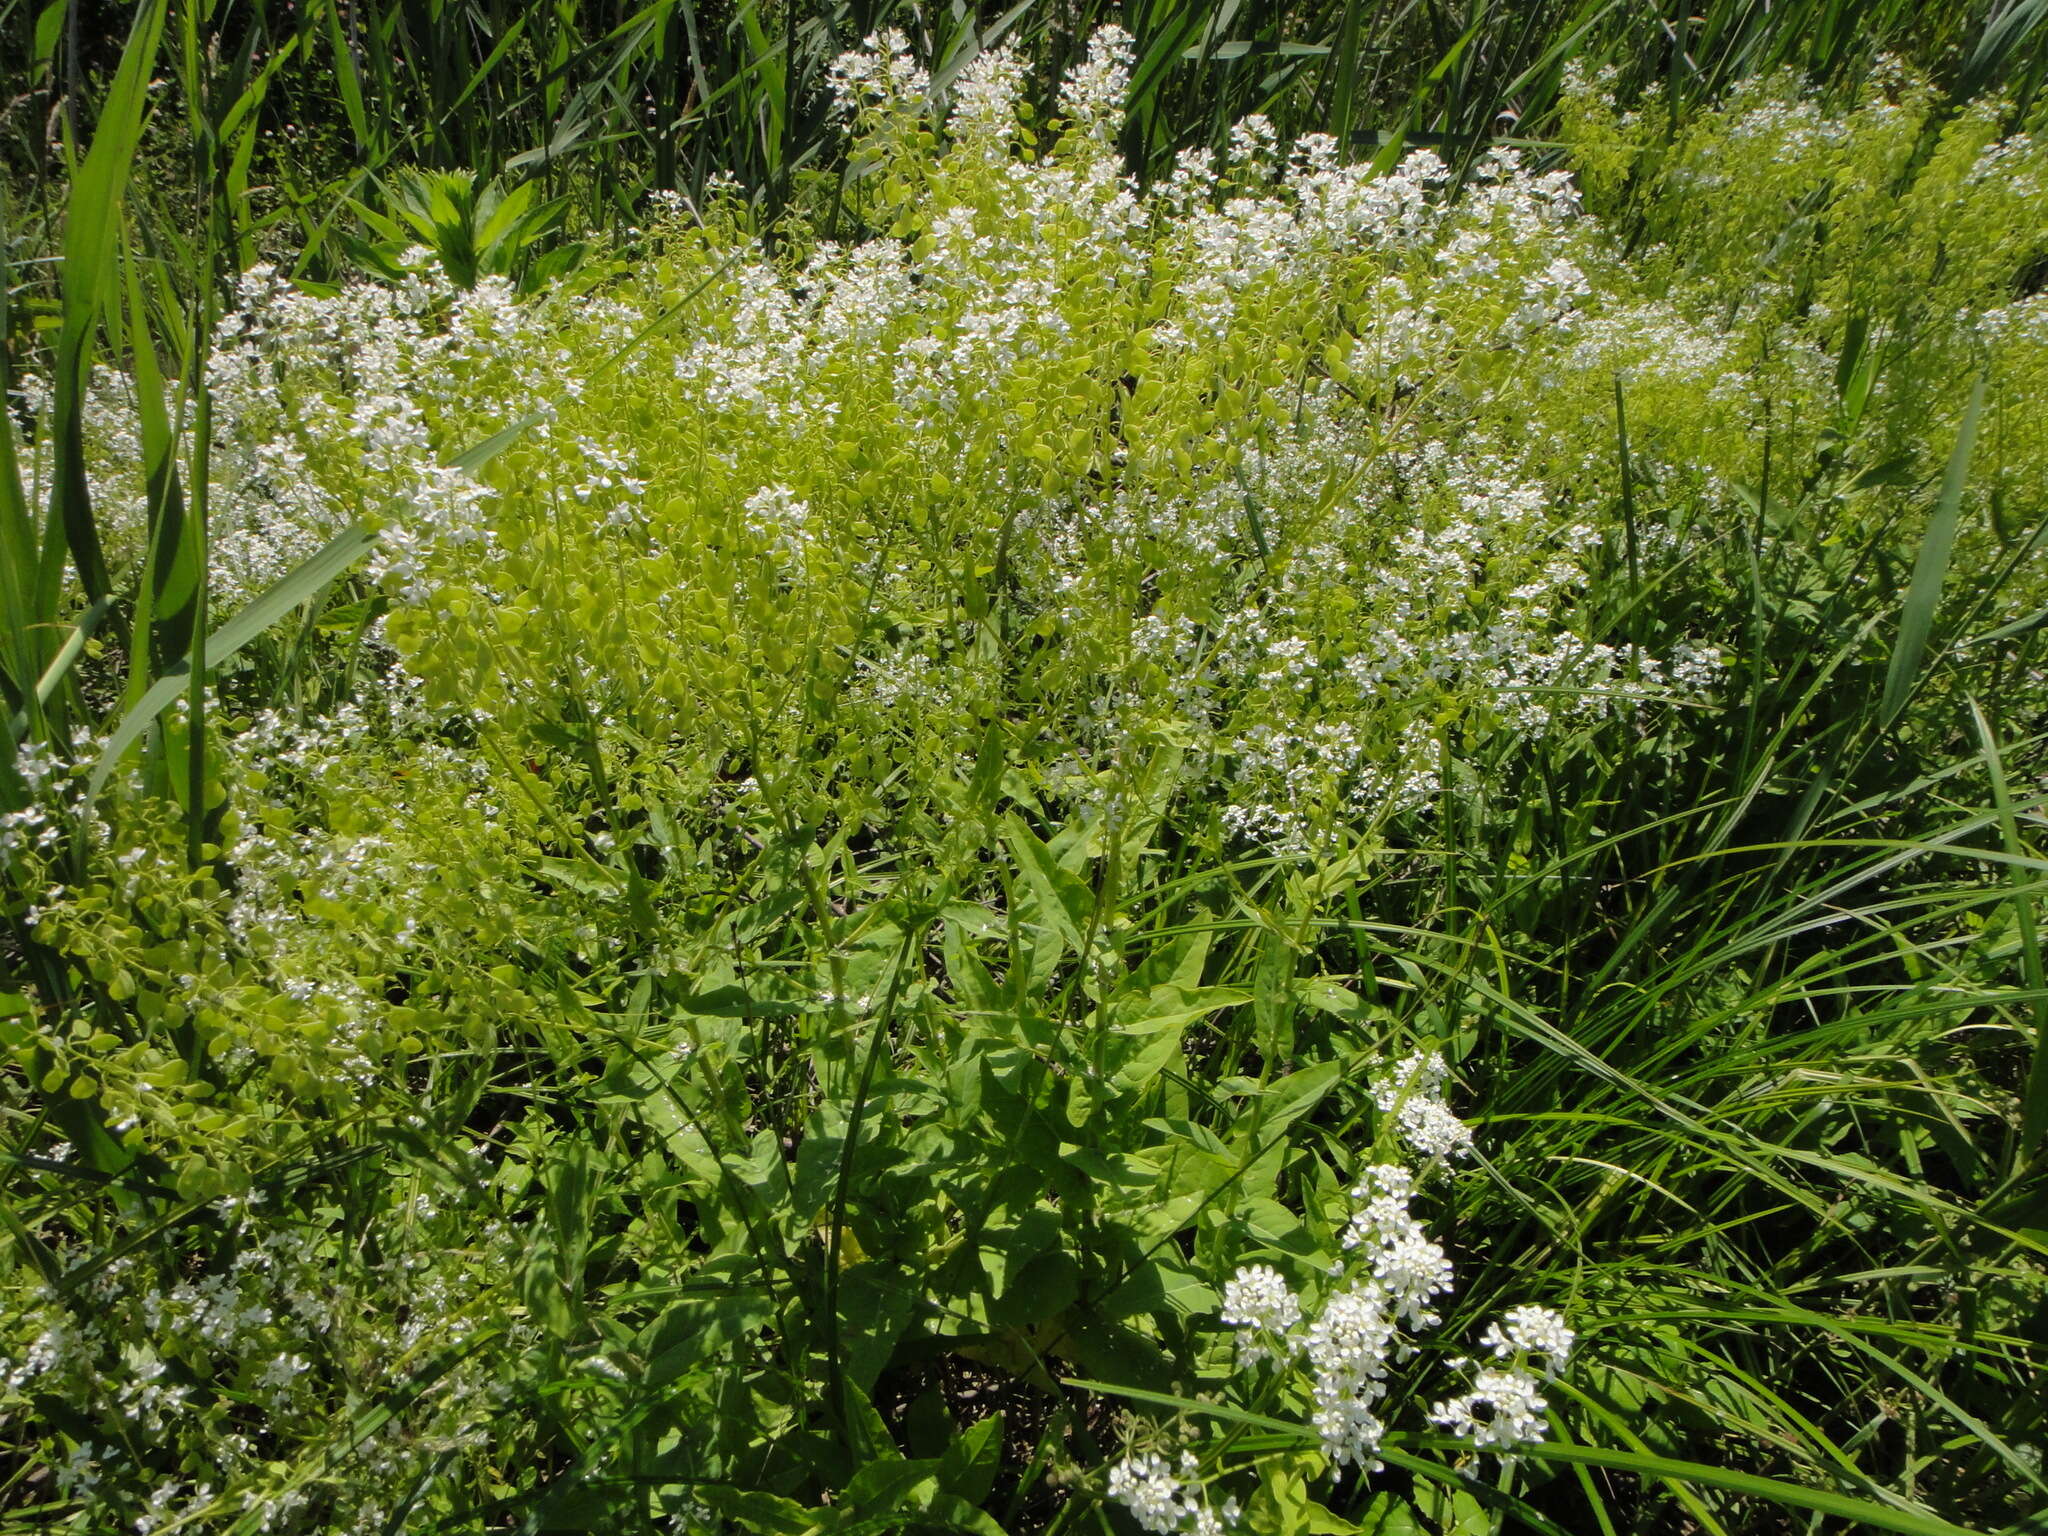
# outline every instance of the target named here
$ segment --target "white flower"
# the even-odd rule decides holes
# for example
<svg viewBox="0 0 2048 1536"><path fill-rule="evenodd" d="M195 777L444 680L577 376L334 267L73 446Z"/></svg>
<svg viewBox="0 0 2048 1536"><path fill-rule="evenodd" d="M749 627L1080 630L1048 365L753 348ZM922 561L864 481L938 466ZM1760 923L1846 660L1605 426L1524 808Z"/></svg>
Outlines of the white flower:
<svg viewBox="0 0 2048 1536"><path fill-rule="evenodd" d="M744 521L750 533L778 554L800 556L813 540L809 503L796 497L787 487L769 484L748 497L743 506Z"/></svg>
<svg viewBox="0 0 2048 1536"><path fill-rule="evenodd" d="M1409 1328L1433 1327L1439 1318L1427 1305L1431 1298L1453 1289L1453 1269L1441 1245L1429 1239L1419 1224L1411 1223L1409 1229L1396 1234L1382 1245L1372 1260L1374 1279L1384 1292L1385 1306Z"/></svg>
<svg viewBox="0 0 2048 1536"><path fill-rule="evenodd" d="M1433 1405L1429 1417L1440 1426L1472 1442L1475 1447L1509 1451L1516 1446L1541 1442L1548 1431L1542 1416L1547 1406L1540 1394L1540 1380L1525 1370L1481 1369L1474 1378L1471 1392Z"/></svg>
<svg viewBox="0 0 2048 1536"><path fill-rule="evenodd" d="M1251 114L1234 124L1229 134L1227 156L1233 167L1263 168L1277 156L1279 144L1278 133L1269 119L1262 114Z"/></svg>
<svg viewBox="0 0 2048 1536"><path fill-rule="evenodd" d="M1330 1298L1308 1332L1305 1347L1311 1365L1318 1377L1318 1392L1377 1397L1398 1329L1386 1306L1386 1298L1377 1286L1355 1283Z"/></svg>
<svg viewBox="0 0 2048 1536"><path fill-rule="evenodd" d="M1124 1504L1142 1529L1163 1535L1179 1530L1185 1510L1184 1491L1165 1459L1155 1454L1145 1453L1123 1459L1110 1470L1107 1488L1111 1497Z"/></svg>
<svg viewBox="0 0 2048 1536"><path fill-rule="evenodd" d="M1120 27L1105 24L1092 34L1084 61L1068 72L1059 96L1059 111L1077 131L1102 142L1113 140L1122 127L1124 107L1134 53L1134 38Z"/></svg>
<svg viewBox="0 0 2048 1536"><path fill-rule="evenodd" d="M1376 1453L1385 1433L1385 1426L1372 1410L1371 1399L1359 1394L1328 1389L1320 1382L1316 1386L1313 1424L1321 1439L1325 1454L1336 1468L1352 1465L1367 1473L1380 1470L1383 1465Z"/></svg>
<svg viewBox="0 0 2048 1536"><path fill-rule="evenodd" d="M1554 1375L1568 1364L1576 1336L1560 1314L1548 1308L1533 1305L1512 1308L1505 1314L1505 1329L1500 1322L1491 1323L1480 1341L1491 1350L1497 1360L1517 1355L1539 1354L1545 1357L1546 1374Z"/></svg>
<svg viewBox="0 0 2048 1536"><path fill-rule="evenodd" d="M1301 1319L1300 1303L1278 1271L1269 1265L1241 1266L1224 1288L1222 1320L1234 1326L1259 1328L1274 1332L1286 1332Z"/></svg>
<svg viewBox="0 0 2048 1536"><path fill-rule="evenodd" d="M1298 1326L1303 1314L1299 1300L1276 1269L1263 1265L1241 1266L1224 1288L1220 1316L1225 1324L1248 1331L1238 1341L1239 1362L1249 1366L1268 1359L1283 1360L1287 1349L1276 1341Z"/></svg>
<svg viewBox="0 0 2048 1536"><path fill-rule="evenodd" d="M1219 1508L1211 1509L1194 1484L1200 1465L1191 1451L1180 1453L1178 1478L1164 1457L1149 1452L1127 1457L1111 1469L1108 1480L1109 1496L1124 1504L1142 1529L1159 1534L1183 1532L1190 1536L1222 1536L1223 1531L1237 1522L1240 1512L1236 1499L1229 1499Z"/></svg>
<svg viewBox="0 0 2048 1536"><path fill-rule="evenodd" d="M1352 1198L1362 1204L1354 1211L1342 1240L1342 1246L1347 1250L1385 1245L1415 1225L1408 1209L1413 1189L1413 1174L1397 1165L1379 1164L1366 1169L1359 1182L1351 1191Z"/></svg>
<svg viewBox="0 0 2048 1536"><path fill-rule="evenodd" d="M274 1357L257 1376L257 1384L275 1395L281 1395L307 1367L307 1362L296 1355L287 1353Z"/></svg>
<svg viewBox="0 0 2048 1536"><path fill-rule="evenodd" d="M1399 1166L1382 1164L1367 1168L1351 1195L1362 1203L1353 1214L1341 1241L1345 1250L1365 1252L1379 1300L1388 1313L1410 1328L1433 1326L1437 1319L1427 1304L1432 1297L1452 1289L1454 1271L1443 1249L1408 1212L1414 1176Z"/></svg>
<svg viewBox="0 0 2048 1536"><path fill-rule="evenodd" d="M1454 1157L1466 1155L1473 1149L1473 1137L1470 1127L1451 1112L1442 1101L1431 1099L1409 1099L1401 1104L1396 1113L1396 1126L1403 1139L1417 1152L1426 1157Z"/></svg>
<svg viewBox="0 0 2048 1536"><path fill-rule="evenodd" d="M1017 120L1017 107L1025 72L1024 63L1008 45L981 52L961 74L953 87L953 103L947 127L956 139L994 153L1006 149Z"/></svg>
<svg viewBox="0 0 2048 1536"><path fill-rule="evenodd" d="M1414 1150L1426 1157L1456 1157L1469 1153L1473 1144L1470 1128L1450 1111L1442 1096L1449 1069L1440 1053L1422 1050L1375 1071L1370 1078L1370 1094L1381 1112L1394 1114L1397 1131Z"/></svg>
<svg viewBox="0 0 2048 1536"><path fill-rule="evenodd" d="M1377 1107L1384 1112L1393 1112L1400 1103L1411 1097L1439 1098L1448 1075L1448 1068L1441 1054L1434 1051L1417 1051L1390 1065L1384 1065L1374 1071L1370 1078L1370 1093Z"/></svg>
<svg viewBox="0 0 2048 1536"><path fill-rule="evenodd" d="M930 77L911 57L909 41L900 30L890 29L866 37L863 49L841 54L830 67L829 76L835 98L843 109L858 114L880 106L917 107L929 93Z"/></svg>

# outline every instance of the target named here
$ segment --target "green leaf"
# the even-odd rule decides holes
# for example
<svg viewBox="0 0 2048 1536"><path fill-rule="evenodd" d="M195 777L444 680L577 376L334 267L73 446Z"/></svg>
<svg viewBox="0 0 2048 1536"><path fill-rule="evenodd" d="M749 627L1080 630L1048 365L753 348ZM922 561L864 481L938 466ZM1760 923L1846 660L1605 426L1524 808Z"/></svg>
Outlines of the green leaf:
<svg viewBox="0 0 2048 1536"><path fill-rule="evenodd" d="M967 1532L974 1536L1008 1536L1004 1529L973 1502L947 1491L940 1491L929 1496L924 1505L925 1519L918 1523L925 1526L935 1519L956 1530Z"/></svg>
<svg viewBox="0 0 2048 1536"><path fill-rule="evenodd" d="M919 1491L937 1480L938 1462L931 1460L912 1461L899 1458L870 1461L854 1475L843 1492L842 1501L845 1508L857 1517L884 1515L903 1509Z"/></svg>
<svg viewBox="0 0 2048 1536"><path fill-rule="evenodd" d="M987 1498L1001 1465L1003 1414L996 1413L977 1421L954 1438L941 1457L938 1475L941 1488L971 1505L979 1505Z"/></svg>
<svg viewBox="0 0 2048 1536"><path fill-rule="evenodd" d="M188 521L176 454L177 443L133 255L125 252L129 310L130 350L143 453L148 517L148 535L143 575L137 592L129 658L130 679L126 696L130 702L142 693L152 672L187 653L197 612L201 573L198 529Z"/></svg>
<svg viewBox="0 0 2048 1536"><path fill-rule="evenodd" d="M1961 501L1988 382L1981 376L1973 388L1945 474L1939 500L1921 543L1902 612L1899 631L1889 668L1879 714L1887 727L1895 721L1910 699L1932 629L1959 523Z"/></svg>
<svg viewBox="0 0 2048 1536"><path fill-rule="evenodd" d="M91 370L94 335L109 301L121 211L141 133L149 83L168 9L168 0L147 0L137 8L114 78L101 105L92 144L76 174L67 200L63 252L63 299L54 381L51 498L35 612L45 619L55 614L62 570L51 557L62 535L88 601L104 596L111 586L91 505L84 442L84 406Z"/></svg>
<svg viewBox="0 0 2048 1536"><path fill-rule="evenodd" d="M51 0L36 17L32 48L32 72L39 74L51 68L67 11L73 0Z"/></svg>
<svg viewBox="0 0 2048 1536"><path fill-rule="evenodd" d="M1005 828L1005 839L1036 901L1038 920L1051 927L1077 955L1085 948L1085 933L1094 905L1094 894L1080 877L1061 866L1049 847L1034 834L1013 812Z"/></svg>
<svg viewBox="0 0 2048 1536"><path fill-rule="evenodd" d="M771 1493L714 1484L698 1484L693 1489L695 1495L717 1512L731 1518L739 1529L761 1536L812 1536L830 1526L830 1510L809 1511L794 1501Z"/></svg>
<svg viewBox="0 0 2048 1536"><path fill-rule="evenodd" d="M547 419L551 412L542 410L523 417L449 460L450 467L461 469L473 474L516 442L535 425Z"/></svg>
<svg viewBox="0 0 2048 1536"><path fill-rule="evenodd" d="M109 593L86 608L71 627L71 631L36 683L33 696L36 704L47 704L79 656L98 625L113 608L116 599ZM10 734L16 743L27 735L31 725L32 707L27 701L10 719Z"/></svg>
<svg viewBox="0 0 2048 1536"><path fill-rule="evenodd" d="M1058 1315L1074 1303L1080 1293L1081 1269L1073 1256L1058 1248L1038 1252L1018 1263L1009 1257L1008 1279L988 1306L990 1321L994 1326L1024 1328ZM1020 1235L1032 1229L1023 1227L1006 1229L1006 1236Z"/></svg>
<svg viewBox="0 0 2048 1536"><path fill-rule="evenodd" d="M838 1321L848 1382L864 1392L870 1390L894 1356L898 1344L913 1317L920 1298L919 1276L891 1262L867 1261L849 1268L843 1276L839 1293L840 1313Z"/></svg>
<svg viewBox="0 0 2048 1536"><path fill-rule="evenodd" d="M775 1312L766 1291L758 1286L743 1286L734 1290L684 1296L669 1304L639 1338L639 1348L646 1357L645 1382L649 1387L665 1386L708 1359L724 1358L767 1326Z"/></svg>
<svg viewBox="0 0 2048 1536"><path fill-rule="evenodd" d="M1101 1377L1120 1379L1135 1388L1162 1393L1173 1381L1176 1368L1157 1341L1127 1326L1102 1320L1077 1309L1066 1314L1066 1331L1054 1350Z"/></svg>
<svg viewBox="0 0 2048 1536"><path fill-rule="evenodd" d="M317 553L281 579L206 638L206 652L211 671L350 568L375 545L375 534L359 522L342 531ZM152 685L125 714L96 763L88 783L87 801L97 797L115 766L162 711L183 692L189 668L181 663Z"/></svg>
<svg viewBox="0 0 2048 1536"><path fill-rule="evenodd" d="M371 118L366 106L354 53L343 31L342 7L338 5L324 6L338 91L359 152L368 155L377 147L371 134Z"/></svg>
<svg viewBox="0 0 2048 1536"><path fill-rule="evenodd" d="M1264 1138L1312 1111L1338 1082L1342 1074L1342 1064L1336 1061L1325 1061L1286 1075L1269 1084L1259 1099L1255 1123L1257 1136Z"/></svg>

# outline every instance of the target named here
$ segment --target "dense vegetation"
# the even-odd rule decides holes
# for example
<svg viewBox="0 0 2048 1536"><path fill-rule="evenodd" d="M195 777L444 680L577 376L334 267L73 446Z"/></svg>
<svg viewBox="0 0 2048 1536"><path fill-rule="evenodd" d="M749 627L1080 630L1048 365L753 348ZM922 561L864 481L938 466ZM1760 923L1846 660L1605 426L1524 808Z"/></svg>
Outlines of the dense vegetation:
<svg viewBox="0 0 2048 1536"><path fill-rule="evenodd" d="M2048 142L2037 137L2048 6L1718 5L1682 19L1627 5L1018 12L377 5L167 6L9 9L8 267L0 510L0 783L1 1531L483 1531L2016 1532L2048 1528L2048 984L2038 926L2048 785Z"/></svg>

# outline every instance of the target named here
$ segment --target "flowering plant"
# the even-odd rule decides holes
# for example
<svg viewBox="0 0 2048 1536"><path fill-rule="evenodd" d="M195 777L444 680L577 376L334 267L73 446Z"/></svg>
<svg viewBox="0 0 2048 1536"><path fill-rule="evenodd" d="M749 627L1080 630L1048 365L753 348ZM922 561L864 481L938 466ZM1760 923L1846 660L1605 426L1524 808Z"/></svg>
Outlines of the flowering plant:
<svg viewBox="0 0 2048 1536"><path fill-rule="evenodd" d="M2040 1245L2019 1217L2041 1127L2025 1099L2039 948L2028 902L2045 573L2022 508L2048 488L2040 229L2015 217L2043 154L1975 116L1912 140L1910 81L1843 121L1747 100L1632 181L1643 116L1582 102L1583 179L1504 147L1461 167L1422 149L1377 169L1253 118L1147 187L1116 156L1134 45L1109 30L1029 124L1020 59L996 50L936 79L901 39L878 38L836 71L854 142L841 218L761 230L739 190L659 202L561 288L458 281L421 251L326 295L254 266L207 359L210 593L222 613L297 615L216 659L203 686L138 730L26 740L0 770L5 959L28 979L0 994L10 1247L0 1277L0 1437L36 1529L175 1531L1036 1529L1101 1514L1160 1530L1650 1526L1669 1487L1703 1527L1760 1528L1767 1502L1910 1532L2037 1497ZM111 368L95 377L81 425L112 566L149 569L152 423ZM1784 156L1825 170L1844 236L1780 243ZM31 476L49 473L54 393L28 379L4 425ZM120 697L119 657L79 625L72 649L91 696ZM1714 238L1693 251L1632 246L1709 211ZM1957 414L1940 387L1981 364L1984 403ZM1737 282L1741 250L1773 250L1767 280ZM1117 1401L1177 1418L1110 1430ZM335 590L276 596L309 563Z"/></svg>
<svg viewBox="0 0 2048 1536"><path fill-rule="evenodd" d="M1454 1289L1454 1264L1410 1209L1418 1191L1417 1175L1401 1163L1365 1166L1349 1194L1352 1207L1339 1239L1341 1253L1320 1278L1319 1294L1308 1301L1269 1263L1240 1264L1222 1290L1218 1318L1235 1333L1235 1363L1251 1406L1269 1414L1291 1408L1308 1416L1328 1475L1365 1477L1384 1469L1385 1416L1412 1388L1413 1371L1400 1370L1422 1351L1425 1335L1442 1321L1435 1304ZM1518 1449L1546 1439L1544 1383L1569 1364L1576 1338L1560 1314L1546 1307L1522 1304L1488 1325L1479 1342L1483 1359L1451 1358L1445 1368L1470 1374L1464 1389L1429 1405L1427 1419L1508 1467ZM1202 1489L1203 1459L1185 1448L1172 1463L1156 1451L1136 1451L1112 1467L1106 1489L1149 1532L1209 1536L1236 1524L1243 1507L1234 1494L1217 1504ZM1471 1149L1470 1129L1451 1112L1442 1095L1448 1069L1440 1053L1419 1051L1373 1074L1372 1097L1398 1139L1426 1159L1425 1174L1438 1172ZM1211 1481L1225 1475L1227 1441L1209 1471Z"/></svg>

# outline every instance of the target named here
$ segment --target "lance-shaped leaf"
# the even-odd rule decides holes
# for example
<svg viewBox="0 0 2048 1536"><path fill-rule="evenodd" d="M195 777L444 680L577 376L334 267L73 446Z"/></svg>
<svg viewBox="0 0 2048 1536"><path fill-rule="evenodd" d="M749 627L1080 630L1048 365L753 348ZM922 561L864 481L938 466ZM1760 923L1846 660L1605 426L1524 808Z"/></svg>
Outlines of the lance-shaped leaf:
<svg viewBox="0 0 2048 1536"><path fill-rule="evenodd" d="M1901 616L1900 627L1889 666L1880 713L1886 726L1895 721L1912 695L1932 629L1959 524L1961 500L1986 389L1985 379L1980 378L1972 391L1946 471L1938 503L1921 542Z"/></svg>
<svg viewBox="0 0 2048 1536"><path fill-rule="evenodd" d="M67 547L87 599L98 599L111 584L91 507L83 441L83 413L95 333L110 293L120 212L140 135L148 86L166 16L168 0L147 0L138 10L118 68L103 105L90 150L76 173L67 202L63 254L63 301L54 380L52 490L37 586L37 615L53 618L62 588L62 550Z"/></svg>
<svg viewBox="0 0 2048 1536"><path fill-rule="evenodd" d="M188 651L195 614L200 571L197 541L187 530L186 508L177 459L177 438L132 251L126 270L133 379L143 453L148 535L144 570L135 601L130 658L130 678L124 696L130 703L141 694L153 670L159 672Z"/></svg>
<svg viewBox="0 0 2048 1536"><path fill-rule="evenodd" d="M248 643L344 573L374 545L376 535L362 523L351 524L313 556L285 576L207 637L206 654L209 671L239 652ZM185 689L190 666L180 663L155 682L125 714L93 770L88 786L88 800L97 796L116 764L155 719Z"/></svg>

